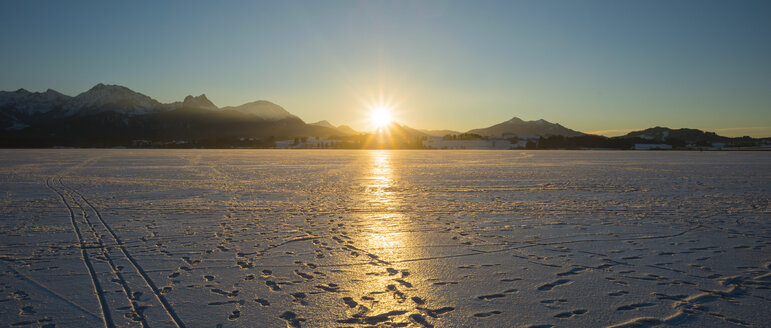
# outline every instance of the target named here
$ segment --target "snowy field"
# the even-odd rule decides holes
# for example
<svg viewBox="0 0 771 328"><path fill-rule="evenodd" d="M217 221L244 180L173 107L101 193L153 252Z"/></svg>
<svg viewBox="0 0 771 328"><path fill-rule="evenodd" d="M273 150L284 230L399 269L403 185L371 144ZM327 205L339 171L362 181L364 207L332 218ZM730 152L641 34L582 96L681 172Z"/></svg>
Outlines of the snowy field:
<svg viewBox="0 0 771 328"><path fill-rule="evenodd" d="M771 320L771 152L436 151L127 150L0 150L0 325L30 327L367 327L601 327L605 326L768 327Z"/></svg>

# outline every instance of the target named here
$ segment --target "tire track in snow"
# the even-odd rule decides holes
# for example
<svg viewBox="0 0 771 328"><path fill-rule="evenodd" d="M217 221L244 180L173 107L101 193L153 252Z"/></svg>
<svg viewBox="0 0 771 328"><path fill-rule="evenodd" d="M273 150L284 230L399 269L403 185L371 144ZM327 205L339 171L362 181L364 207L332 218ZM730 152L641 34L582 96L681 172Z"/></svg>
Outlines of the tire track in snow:
<svg viewBox="0 0 771 328"><path fill-rule="evenodd" d="M64 203L67 208L73 229L77 237L81 250L81 257L86 267L99 302L100 311L102 312L102 317L105 327L115 327L109 311L109 309L103 294L104 294L103 290L99 282L88 255L84 241L80 230L77 225L74 212L72 208L65 198L64 194L59 191L52 186L49 179L46 179L45 183L47 187L57 194L62 202Z"/></svg>
<svg viewBox="0 0 771 328"><path fill-rule="evenodd" d="M98 243L104 257L117 281L121 286L126 299L135 315L139 318L137 320L142 327L149 327L143 315L141 310L134 297L132 297L131 289L110 255L107 247L105 246L100 234L95 230L94 225L85 214L86 210L81 203L75 200L75 202L81 210L83 214L83 218ZM59 177L59 184L64 188L65 193L69 194Z"/></svg>
<svg viewBox="0 0 771 328"><path fill-rule="evenodd" d="M96 215L101 225L105 228L125 257L146 284L152 291L158 301L177 327L184 328L185 325L176 313L171 305L160 292L160 291L152 280L147 274L145 270L141 267L126 249L121 240L108 224L104 220L99 210L86 198L79 192L73 188L66 187L61 178L61 176L58 181L63 188L67 188L80 197L92 210Z"/></svg>

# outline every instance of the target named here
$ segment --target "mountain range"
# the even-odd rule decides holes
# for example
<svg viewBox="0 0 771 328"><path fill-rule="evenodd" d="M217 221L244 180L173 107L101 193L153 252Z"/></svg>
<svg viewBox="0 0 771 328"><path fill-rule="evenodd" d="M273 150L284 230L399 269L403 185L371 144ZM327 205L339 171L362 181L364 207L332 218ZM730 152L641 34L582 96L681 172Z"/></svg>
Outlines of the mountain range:
<svg viewBox="0 0 771 328"><path fill-rule="evenodd" d="M127 144L135 140L148 140L159 141L211 139L246 136L254 138L289 138L297 136L310 136L321 137L350 135L356 133L349 128L337 128L307 124L280 106L268 101L260 100L233 107L219 108L203 94L199 96L188 96L182 101L163 104L150 97L118 85L106 85L100 83L85 92L72 97L50 89L44 92L32 92L22 89L10 92L0 91L0 138L2 146L97 145Z"/></svg>
<svg viewBox="0 0 771 328"><path fill-rule="evenodd" d="M236 139L279 140L306 137L343 138L361 134L347 125L334 126L326 120L308 124L278 105L268 101L260 100L237 106L219 108L203 94L196 96L189 95L179 102L162 103L150 97L120 85L106 85L101 83L73 97L49 89L44 92L32 92L22 89L14 91L0 91L0 147L97 146L129 145L137 140L149 142L194 141L207 145L230 144ZM484 137L510 135L580 137L589 135L544 120L526 121L516 117L488 127L469 130L466 134ZM681 143L700 144L736 141L737 138L729 138L693 129L672 129L656 127L646 130L633 132L617 138L650 142L666 142L671 139ZM449 130L421 130L393 123L389 128L407 143L414 143L411 139L461 134L461 132Z"/></svg>
<svg viewBox="0 0 771 328"><path fill-rule="evenodd" d="M128 117L172 111L181 108L221 111L233 110L256 116L263 120L274 121L285 119L298 118L281 107L268 101L257 101L234 107L219 108L208 99L205 94L196 97L189 95L183 101L163 104L150 97L119 85L105 85L100 83L85 92L73 97L64 95L50 88L45 92L30 92L24 89L20 89L12 92L0 91L0 112L2 116L0 123L0 128L5 129L19 129L42 122L75 116L85 116L108 112L112 112L124 115Z"/></svg>

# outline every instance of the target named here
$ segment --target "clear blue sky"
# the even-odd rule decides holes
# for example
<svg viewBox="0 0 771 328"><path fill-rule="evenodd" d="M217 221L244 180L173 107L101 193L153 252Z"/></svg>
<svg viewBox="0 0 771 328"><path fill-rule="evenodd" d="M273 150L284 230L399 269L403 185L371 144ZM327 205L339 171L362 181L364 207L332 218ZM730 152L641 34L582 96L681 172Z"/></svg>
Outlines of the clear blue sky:
<svg viewBox="0 0 771 328"><path fill-rule="evenodd" d="M771 136L771 1L413 1L125 1L24 1L3 1L0 16L0 89L56 90L73 96L98 83L120 84L164 102L180 100L186 95L205 93L218 106L236 105L259 99L271 100L310 122L324 119L362 129L366 128L367 106L382 97L393 104L399 121L417 128L466 130L491 125L516 116L529 120L542 118L583 132L638 129L657 125L708 129L726 135ZM605 131L609 136L623 131Z"/></svg>

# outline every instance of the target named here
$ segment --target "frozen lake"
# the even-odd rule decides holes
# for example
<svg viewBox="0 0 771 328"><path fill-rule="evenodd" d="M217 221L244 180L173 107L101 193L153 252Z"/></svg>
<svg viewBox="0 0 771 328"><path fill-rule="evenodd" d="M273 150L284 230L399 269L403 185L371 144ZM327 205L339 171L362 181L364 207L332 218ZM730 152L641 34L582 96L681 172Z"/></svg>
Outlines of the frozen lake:
<svg viewBox="0 0 771 328"><path fill-rule="evenodd" d="M579 327L676 325L694 327L767 327L771 321L771 152L442 151L119 150L0 150L0 322L4 326L83 327L307 327L366 326L407 327Z"/></svg>

